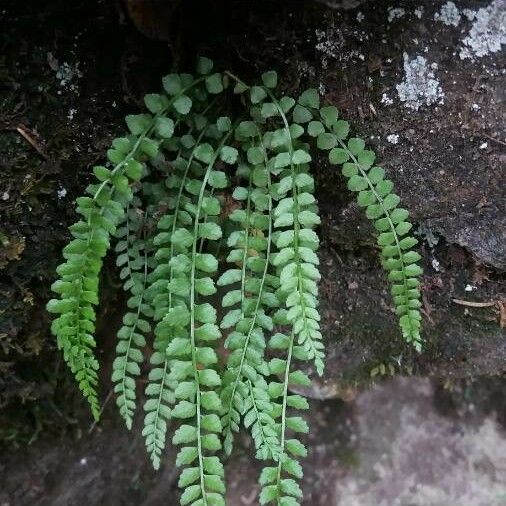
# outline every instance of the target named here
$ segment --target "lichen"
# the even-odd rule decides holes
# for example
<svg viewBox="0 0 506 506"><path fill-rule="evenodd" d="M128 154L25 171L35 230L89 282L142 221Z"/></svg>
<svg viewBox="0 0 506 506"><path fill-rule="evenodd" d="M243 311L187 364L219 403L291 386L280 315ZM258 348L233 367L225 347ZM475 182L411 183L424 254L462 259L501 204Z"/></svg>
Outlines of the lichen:
<svg viewBox="0 0 506 506"><path fill-rule="evenodd" d="M461 15L457 7L454 2L449 1L441 7L440 11L435 14L434 18L435 20L443 23L448 26L458 26L461 18Z"/></svg>
<svg viewBox="0 0 506 506"><path fill-rule="evenodd" d="M420 56L410 59L408 55L404 52L404 67L405 77L403 81L396 86L399 98L403 102L407 108L417 111L421 106L426 105L428 106L437 103L442 104L444 101L444 94L439 82L436 78L434 72L438 68L436 62L428 66L426 58Z"/></svg>
<svg viewBox="0 0 506 506"><path fill-rule="evenodd" d="M468 19L475 18L467 37L463 41L463 46L460 52L460 59L482 57L500 51L502 44L506 44L506 3L502 0L494 0L487 8L481 8L475 12L473 17L470 12L465 12Z"/></svg>
<svg viewBox="0 0 506 506"><path fill-rule="evenodd" d="M390 23L396 19L399 19L403 17L406 13L406 12L404 8L395 8L389 7L388 10L388 22Z"/></svg>

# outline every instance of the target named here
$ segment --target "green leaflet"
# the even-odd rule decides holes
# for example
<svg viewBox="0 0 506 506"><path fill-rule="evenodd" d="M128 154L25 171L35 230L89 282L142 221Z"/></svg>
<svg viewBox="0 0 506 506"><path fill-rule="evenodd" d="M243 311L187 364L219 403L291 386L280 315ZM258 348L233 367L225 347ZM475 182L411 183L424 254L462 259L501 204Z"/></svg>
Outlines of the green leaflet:
<svg viewBox="0 0 506 506"><path fill-rule="evenodd" d="M333 106L321 106L317 89L306 90L296 99L277 95L278 76L273 70L263 74L258 84L250 87L232 74L213 72L212 60L200 58L196 74L170 74L163 79L163 92L145 96L146 113L126 116L128 135L115 139L107 153L107 163L93 168L96 180L76 202L80 220L70 227L72 240L63 250L64 259L52 288L57 296L48 303L48 310L57 315L51 326L57 343L96 419L100 413L97 389L98 378L94 336L100 269L113 240L117 265L128 304L119 331L112 376L118 409L128 428L132 427L138 396L136 384L146 369L143 435L152 466L159 469L168 434L179 448L176 464L182 468L179 480L182 505L203 506L224 505L225 492L224 469L218 452L223 448L228 455L241 425L251 433L257 458L265 462L260 478L260 504L298 505L303 495L298 483L303 473L299 460L308 454L298 435L309 431L306 421L294 411L308 409L308 400L294 391L310 385L311 380L296 364L310 361L320 375L324 370L324 350L318 308L319 261L317 228L320 222L311 167L314 157L310 144L327 153L331 164L340 164L349 190L357 193L357 202L374 223L403 336L420 351L420 255L412 249L417 241L410 235L412 226L383 169L375 165L375 156L360 138L349 138L350 127ZM223 96L231 84L248 110L236 120L227 116L229 100ZM149 364L143 364L147 349L151 349Z"/></svg>

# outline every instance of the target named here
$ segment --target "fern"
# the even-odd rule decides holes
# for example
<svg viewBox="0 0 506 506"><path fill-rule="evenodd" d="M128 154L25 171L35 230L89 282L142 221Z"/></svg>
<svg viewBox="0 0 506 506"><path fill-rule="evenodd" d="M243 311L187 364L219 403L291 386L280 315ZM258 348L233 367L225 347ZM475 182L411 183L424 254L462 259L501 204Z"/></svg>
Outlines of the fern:
<svg viewBox="0 0 506 506"><path fill-rule="evenodd" d="M152 129L153 119L143 115L142 126L135 117L130 117L129 123L133 132L132 137L116 139L108 153L109 162L116 164L110 169L100 166L94 167L94 173L100 182L87 188L87 192L90 196L77 198L77 212L83 218L69 228L74 238L64 249L65 262L56 269L61 278L52 285L52 290L61 297L48 302L48 311L61 315L52 322L52 331L57 338L58 347L63 350L63 355L75 377L83 394L88 401L95 419L99 419L99 405L96 389L98 381L98 363L93 354L96 311L92 307L98 303L98 284L102 261L110 246L110 235L115 232L118 223L124 215L124 207L132 198L132 191L128 184L141 178L142 165L137 158L154 155L154 143L147 135Z"/></svg>
<svg viewBox="0 0 506 506"><path fill-rule="evenodd" d="M423 273L417 262L422 258L419 254L411 249L418 243L416 239L409 235L413 225L407 220L409 214L407 210L399 207L400 199L393 191L393 182L385 178L385 169L374 165L376 153L365 149L365 143L361 138L352 137L346 142L350 130L348 122L338 119L338 110L333 107L325 107L320 110L321 127L317 124L315 132L325 127L328 131L317 134L317 144L320 149L329 150L329 159L331 164L338 164L342 166L342 173L347 179L348 188L352 191L358 192L357 203L366 209L366 216L373 221L376 229L379 233L377 242L381 249L382 265L388 272L388 278L393 284L391 290L400 325L404 338L420 352L422 348L422 341L420 336L421 318L419 308L421 307L418 277Z"/></svg>
<svg viewBox="0 0 506 506"><path fill-rule="evenodd" d="M179 481L182 505L212 506L225 504L224 467L217 452L232 453L234 437L242 425L252 434L257 458L266 462L260 477L260 504L296 505L300 503L302 470L299 460L308 453L298 436L310 430L297 411L309 409L306 399L292 390L310 385L310 379L301 369L312 363L319 374L324 372L324 350L318 308L318 237L315 230L320 223L310 166L315 148L327 152L331 165L340 164L350 190L358 193L357 200L376 227L382 262L388 274L403 336L420 352L420 255L412 250L417 241L409 235L411 227L389 180L361 139L349 136L350 127L332 106L321 107L317 90L307 90L296 99L276 95L277 75L273 70L262 75L260 85L249 86L230 73L214 73L211 60L200 58L196 74L171 74L163 79L164 93L145 96L148 113L126 116L130 134L114 140L108 155L110 164L92 169L99 182L87 187L87 196L77 199L78 222L69 228L74 239L64 249L65 262L56 270L61 278L52 285L58 297L48 302L48 310L57 314L51 329L95 417L99 418L98 379L94 334L100 270L111 241L115 240L116 263L128 298L116 350L112 376L119 411L129 430L133 425L138 395L136 386L145 356L149 356L149 372L145 389L143 436L152 465L158 470L171 422L172 443L181 446L175 463L183 468ZM224 98L232 82L236 101ZM246 113L237 116L238 104ZM226 357L217 356L223 345ZM235 183L229 192L229 178Z"/></svg>
<svg viewBox="0 0 506 506"><path fill-rule="evenodd" d="M148 296L154 310L154 319L158 322L155 328L154 352L150 358L151 368L145 393L147 398L144 408L146 412L143 433L146 439L146 445L155 469L159 469L161 453L165 445L167 424L171 417L171 407L175 400L174 391L177 384L170 378L170 362L166 350L173 336L168 327L169 314L173 313L187 289L180 277L176 276L178 272L174 263L170 265L171 259L181 252L182 237L185 232L185 226L191 224L191 217L184 207L192 201L183 191L191 175L199 177L201 168L194 160L194 154L191 150L188 160L182 157L183 145L173 163L173 170L165 183L171 193L167 203L170 212L161 217L157 224L158 233L154 238L154 243L158 249L155 255L155 267L149 276ZM200 140L206 131L202 130L198 138Z"/></svg>
<svg viewBox="0 0 506 506"><path fill-rule="evenodd" d="M234 327L224 344L231 352L228 358L227 370L224 376L222 399L226 409L222 419L224 430L224 446L227 454L231 453L233 441L233 433L239 430L240 419L245 413L249 406L251 388L249 384L256 381L269 373L264 360L265 339L263 331L272 331L273 325L269 312L279 305L274 289L278 286L278 279L268 273L272 243L272 208L271 183L264 146L258 129L253 122L241 122L236 131L236 138L245 141L246 161L238 165L237 176L247 182L247 187L239 186L234 190L233 197L239 203L244 202L245 209L237 208L230 214L229 219L241 227L229 234L228 245L231 249L226 261L239 267L225 271L218 281L219 287L237 283L239 286L225 294L222 301L222 307L240 306L226 313L221 324L222 328Z"/></svg>
<svg viewBox="0 0 506 506"><path fill-rule="evenodd" d="M171 327L171 317L177 312L179 307L187 303L185 296L189 289L186 279L180 274L181 254L188 251L188 232L186 228L191 225L193 208L192 198L200 185L199 180L202 175L202 166L197 159L199 151L202 158L201 142L208 133L208 126L205 117L197 112L187 114L187 121L191 124L189 132L179 138L172 136L170 149L178 151L176 157L171 164L173 169L165 181L170 195L166 204L170 212L161 217L157 225L159 232L153 240L158 249L155 255L155 268L150 275L148 293L154 308L154 319L159 322L155 328L155 350L150 360L152 366L146 391L147 400L144 407L146 412L143 431L148 452L155 468L159 469L161 453L165 445L167 424L171 417L171 407L176 398L174 391L178 385L171 372L171 360L166 351L169 345L177 334ZM212 278L204 277L196 281L196 287L201 295L212 295L216 291ZM219 202L215 198L205 197L205 208L214 213L219 211ZM171 79L178 81L177 77L165 78L165 86L171 87ZM192 137L192 132L199 132L196 140ZM204 113L211 107L207 105L202 112Z"/></svg>
<svg viewBox="0 0 506 506"><path fill-rule="evenodd" d="M285 447L287 430L306 431L307 425L300 417L288 416L288 406L305 408L307 403L301 396L289 394L289 387L301 381L305 383L306 376L293 368L292 360L295 352L299 358L313 361L319 373L323 372L323 353L318 321L317 302L318 259L315 252L318 246L318 239L312 228L320 223L313 194L314 182L308 171L308 164L311 160L306 145L299 139L304 132L302 125L296 123L306 102L315 95L310 91L302 95L297 105L291 97L283 97L278 101L272 92L277 80L273 72L262 75L263 85L250 88L250 98L254 105L251 113L253 117L258 113L261 118L276 128L263 137L270 156L270 170L277 181L275 185L275 197L278 201L273 213L275 219L274 228L279 229L274 238L277 251L270 260L276 269L277 285L276 297L286 309L276 312L276 323L291 327L289 334L276 333L271 340L273 347L286 353L286 359L274 358L269 362L270 374L283 377L283 382L271 381L267 388L267 399L260 394L261 388L250 389L250 404L254 407L245 419L246 426L256 420L253 434L260 459L272 458L278 465L264 467L260 482L263 488L260 498L261 503L292 503L301 496L300 488L293 478L302 478L302 470L294 455L290 455ZM273 451L268 442L267 436L277 435L276 445ZM287 115L291 110L294 123L290 125ZM264 408L263 412L258 410L259 400Z"/></svg>
<svg viewBox="0 0 506 506"><path fill-rule="evenodd" d="M122 268L120 272L120 278L125 279L124 290L131 293L127 303L129 310L123 317L123 324L118 333L118 343L116 349L116 358L113 364L112 382L115 383L114 390L117 395L117 403L120 414L124 419L128 429L131 429L135 410L136 389L135 378L141 374L139 364L143 362L142 350L146 344L145 335L150 332L151 328L148 321L153 315L151 306L146 303L145 296L148 268L148 251L149 245L145 239L145 233L143 229L145 220L142 210L138 207L127 209L125 226L117 230L115 238L120 239L114 248L117 253L116 265Z"/></svg>

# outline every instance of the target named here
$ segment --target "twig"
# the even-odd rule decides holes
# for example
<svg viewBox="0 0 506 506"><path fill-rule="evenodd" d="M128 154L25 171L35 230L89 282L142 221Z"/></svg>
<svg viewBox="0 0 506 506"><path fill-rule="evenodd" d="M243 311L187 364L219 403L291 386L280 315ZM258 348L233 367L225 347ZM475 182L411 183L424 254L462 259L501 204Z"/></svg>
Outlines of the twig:
<svg viewBox="0 0 506 506"><path fill-rule="evenodd" d="M465 306L478 308L489 307L495 306L498 303L495 301L483 302L479 302L469 301L458 299L452 299L454 303Z"/></svg>
<svg viewBox="0 0 506 506"><path fill-rule="evenodd" d="M28 129L22 124L19 124L16 128L16 130L43 158L47 160L49 158L47 154L43 148L35 140L30 134Z"/></svg>
<svg viewBox="0 0 506 506"><path fill-rule="evenodd" d="M496 142L504 146L506 146L506 142L504 142L489 135L485 133L481 134L483 135L492 141Z"/></svg>

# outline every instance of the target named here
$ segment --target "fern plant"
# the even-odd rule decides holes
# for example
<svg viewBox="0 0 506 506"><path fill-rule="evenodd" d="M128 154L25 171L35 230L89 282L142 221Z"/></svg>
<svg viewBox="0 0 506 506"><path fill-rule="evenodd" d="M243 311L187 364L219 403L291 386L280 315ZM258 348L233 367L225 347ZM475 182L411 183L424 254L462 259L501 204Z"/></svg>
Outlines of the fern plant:
<svg viewBox="0 0 506 506"><path fill-rule="evenodd" d="M317 91L309 88L296 99L276 93L277 73L265 72L258 83L249 86L229 72L215 74L211 60L200 58L196 74L171 74L163 79L163 93L145 96L148 112L126 117L129 134L113 141L106 165L93 168L97 181L86 189L86 196L77 199L77 212L82 218L69 228L73 238L63 251L65 262L57 268L59 278L51 287L58 297L48 302L48 310L58 315L51 325L57 343L96 419L101 415L98 394L98 363L94 353L95 310L102 262L114 239L117 264L127 297L127 308L120 328L112 376L118 409L129 430L133 426L139 393L137 383L145 367L150 367L144 392L144 419L142 432L153 467L159 468L170 427L173 444L180 446L176 463L183 468L179 481L182 505L211 506L225 504L223 454L231 454L235 435L243 425L252 435L257 458L265 462L260 478L260 504L297 505L301 500L302 459L308 453L299 435L309 432L308 425L299 412L308 409L308 401L293 389L311 385L304 363L311 364L320 376L324 369L324 345L318 309L318 236L316 230L320 222L310 165L318 150L326 152L331 165L340 165L350 190L358 193L357 201L377 230L382 263L387 272L403 338L421 351L420 325L419 254L412 250L417 241L410 235L411 225L383 169L374 165L375 156L360 138L349 136L350 127L333 106L321 106Z"/></svg>

